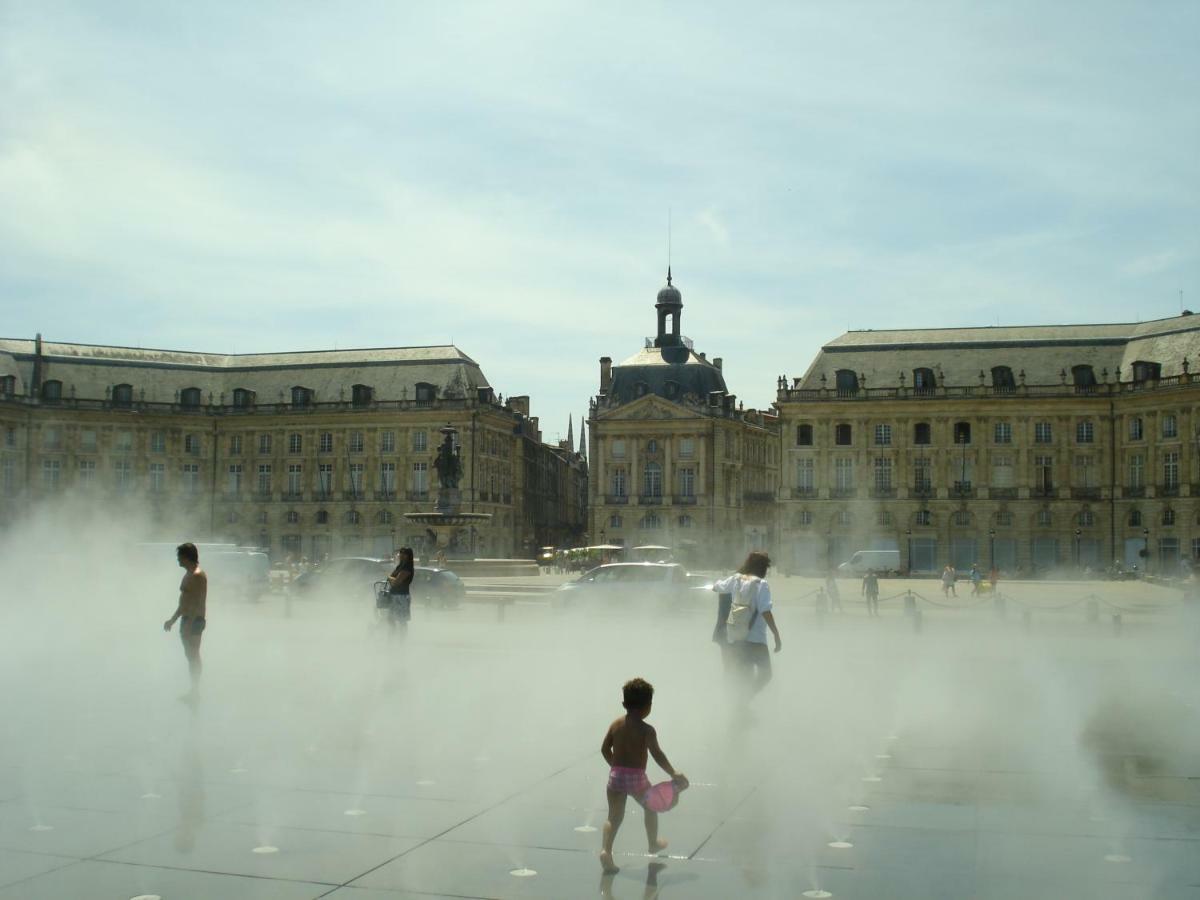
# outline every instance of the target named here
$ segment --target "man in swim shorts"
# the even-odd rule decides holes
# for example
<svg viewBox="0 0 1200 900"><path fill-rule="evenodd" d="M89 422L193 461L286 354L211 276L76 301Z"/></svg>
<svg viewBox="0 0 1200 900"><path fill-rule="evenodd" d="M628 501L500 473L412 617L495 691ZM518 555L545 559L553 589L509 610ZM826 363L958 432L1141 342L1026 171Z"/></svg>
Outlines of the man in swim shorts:
<svg viewBox="0 0 1200 900"><path fill-rule="evenodd" d="M180 585L180 594L177 607L171 618L164 622L163 630L169 632L176 621L180 621L180 637L188 664L191 681L191 690L180 699L190 702L197 700L199 695L199 684L202 668L200 653L201 637L206 625L207 574L199 567L197 549L193 543L183 543L176 548L178 565L186 570Z"/></svg>

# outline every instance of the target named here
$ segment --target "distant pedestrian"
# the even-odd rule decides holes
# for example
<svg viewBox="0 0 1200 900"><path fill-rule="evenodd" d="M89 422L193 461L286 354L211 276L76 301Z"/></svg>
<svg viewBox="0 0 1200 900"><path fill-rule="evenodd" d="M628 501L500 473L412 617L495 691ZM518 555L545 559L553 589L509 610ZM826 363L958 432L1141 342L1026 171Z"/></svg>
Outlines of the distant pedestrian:
<svg viewBox="0 0 1200 900"><path fill-rule="evenodd" d="M833 572L828 572L825 582L825 591L828 598L830 611L844 612L840 598L840 592Z"/></svg>
<svg viewBox="0 0 1200 900"><path fill-rule="evenodd" d="M878 617L879 587L878 578L873 569L867 572L862 583L862 593L866 599L868 615Z"/></svg>
<svg viewBox="0 0 1200 900"><path fill-rule="evenodd" d="M993 594L996 592L1000 575L998 568L994 564L989 571L989 581Z"/></svg>
<svg viewBox="0 0 1200 900"><path fill-rule="evenodd" d="M979 595L981 586L983 580L983 576L977 564L973 564L969 574L969 579L972 585L972 596Z"/></svg>
<svg viewBox="0 0 1200 900"><path fill-rule="evenodd" d="M957 596L955 585L957 575L956 571L952 565L947 564L944 568L941 578L942 588L944 597Z"/></svg>

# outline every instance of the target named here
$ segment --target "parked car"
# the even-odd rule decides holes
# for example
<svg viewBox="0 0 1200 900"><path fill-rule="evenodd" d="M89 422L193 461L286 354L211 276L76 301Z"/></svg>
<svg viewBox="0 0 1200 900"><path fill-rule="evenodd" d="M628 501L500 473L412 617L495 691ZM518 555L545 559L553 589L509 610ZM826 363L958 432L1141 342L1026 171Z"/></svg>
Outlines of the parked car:
<svg viewBox="0 0 1200 900"><path fill-rule="evenodd" d="M588 571L577 579L563 584L553 593L552 605L561 608L586 606L600 608L625 603L692 606L707 603L712 600L711 579L701 575L690 575L680 564L670 563L631 562L601 565Z"/></svg>
<svg viewBox="0 0 1200 900"><path fill-rule="evenodd" d="M337 599L374 601L374 584L387 579L394 567L394 563L385 559L365 557L346 557L331 559L318 568L300 575L292 581L291 588L298 596ZM432 567L416 566L410 589L414 602L443 607L456 607L466 595L465 585L452 571Z"/></svg>

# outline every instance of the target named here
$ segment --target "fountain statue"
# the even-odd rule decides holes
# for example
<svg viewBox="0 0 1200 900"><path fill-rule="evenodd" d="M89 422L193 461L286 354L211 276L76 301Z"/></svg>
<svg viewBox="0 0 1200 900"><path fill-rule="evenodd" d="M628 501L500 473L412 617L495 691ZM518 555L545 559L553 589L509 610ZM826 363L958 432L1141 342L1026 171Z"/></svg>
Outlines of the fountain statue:
<svg viewBox="0 0 1200 900"><path fill-rule="evenodd" d="M435 544L434 554L443 555L463 529L473 524L486 522L491 519L491 513L464 512L460 510L460 495L459 484L463 471L459 447L456 442L457 430L448 424L439 430L443 436L433 465L438 477L438 488L434 510L430 512L406 513L404 517L413 523L423 525Z"/></svg>

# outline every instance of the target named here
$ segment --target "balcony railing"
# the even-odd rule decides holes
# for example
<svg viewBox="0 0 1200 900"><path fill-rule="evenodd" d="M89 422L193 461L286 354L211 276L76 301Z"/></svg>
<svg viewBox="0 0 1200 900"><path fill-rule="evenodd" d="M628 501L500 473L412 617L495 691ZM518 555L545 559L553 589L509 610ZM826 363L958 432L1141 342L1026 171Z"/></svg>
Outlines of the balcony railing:
<svg viewBox="0 0 1200 900"><path fill-rule="evenodd" d="M685 495L675 495L672 499L673 505L695 505L697 502L697 497L693 494L689 494Z"/></svg>
<svg viewBox="0 0 1200 900"><path fill-rule="evenodd" d="M1167 484L1159 485L1156 490L1156 495L1160 497L1178 497L1180 493L1179 483L1174 483L1172 484Z"/></svg>
<svg viewBox="0 0 1200 900"><path fill-rule="evenodd" d="M870 497L878 499L888 499L895 498L897 494L897 489L893 486L873 486L870 491Z"/></svg>
<svg viewBox="0 0 1200 900"><path fill-rule="evenodd" d="M663 502L663 498L661 494L646 494L638 496L638 505L661 505Z"/></svg>
<svg viewBox="0 0 1200 900"><path fill-rule="evenodd" d="M342 495L344 500L350 500L354 501L363 499L365 493L361 490L355 490L352 489L348 490L343 490Z"/></svg>
<svg viewBox="0 0 1200 900"><path fill-rule="evenodd" d="M1143 485L1138 485L1136 486L1127 486L1123 487L1122 491L1124 498L1142 498L1146 496L1146 487Z"/></svg>
<svg viewBox="0 0 1200 900"><path fill-rule="evenodd" d="M1099 500L1101 496L1101 489L1098 487L1071 487L1071 498L1078 500Z"/></svg>
<svg viewBox="0 0 1200 900"><path fill-rule="evenodd" d="M951 496L958 498L966 498L973 497L975 493L973 483L969 481L954 481L951 491Z"/></svg>
<svg viewBox="0 0 1200 900"><path fill-rule="evenodd" d="M1043 486L1035 486L1031 491L1031 496L1035 498L1044 499L1053 499L1057 497L1057 489L1051 486L1041 485Z"/></svg>
<svg viewBox="0 0 1200 900"><path fill-rule="evenodd" d="M301 491L287 491L282 494L282 500L289 502L302 502L304 499L304 493Z"/></svg>
<svg viewBox="0 0 1200 900"><path fill-rule="evenodd" d="M628 495L623 494L619 495L607 495L603 498L606 505L626 505L629 501Z"/></svg>
<svg viewBox="0 0 1200 900"><path fill-rule="evenodd" d="M910 495L914 498L932 498L935 494L935 489L932 484L922 482L915 485L911 490Z"/></svg>
<svg viewBox="0 0 1200 900"><path fill-rule="evenodd" d="M406 499L413 502L427 501L429 498L429 493L427 490L421 491L410 490L406 492Z"/></svg>
<svg viewBox="0 0 1200 900"><path fill-rule="evenodd" d="M851 498L857 496L857 489L854 487L834 487L830 489L830 498L837 499Z"/></svg>
<svg viewBox="0 0 1200 900"><path fill-rule="evenodd" d="M256 502L270 502L273 498L273 492L269 491L255 491L253 495L253 500Z"/></svg>
<svg viewBox="0 0 1200 900"><path fill-rule="evenodd" d="M1184 374L1134 382L1109 382L1092 385L1056 384L1018 384L1014 386L972 385L941 385L934 387L919 387L903 386L839 389L832 385L821 388L780 387L777 391L777 400L781 402L794 401L858 402L883 399L919 402L934 402L949 399L993 397L1016 401L1029 397L1105 397L1144 391L1176 390L1195 383L1200 374Z"/></svg>
<svg viewBox="0 0 1200 900"><path fill-rule="evenodd" d="M990 499L998 500L999 499L1016 499L1018 496L1018 489L1015 487L990 487L988 490L988 495Z"/></svg>
<svg viewBox="0 0 1200 900"><path fill-rule="evenodd" d="M374 491L374 496L377 501L394 501L396 498L396 492L392 489L384 489Z"/></svg>
<svg viewBox="0 0 1200 900"><path fill-rule="evenodd" d="M774 500L775 496L774 492L768 491L746 491L743 495L744 500L752 502L770 502Z"/></svg>
<svg viewBox="0 0 1200 900"><path fill-rule="evenodd" d="M815 498L817 495L817 489L814 487L792 487L790 493L792 499L804 499Z"/></svg>

